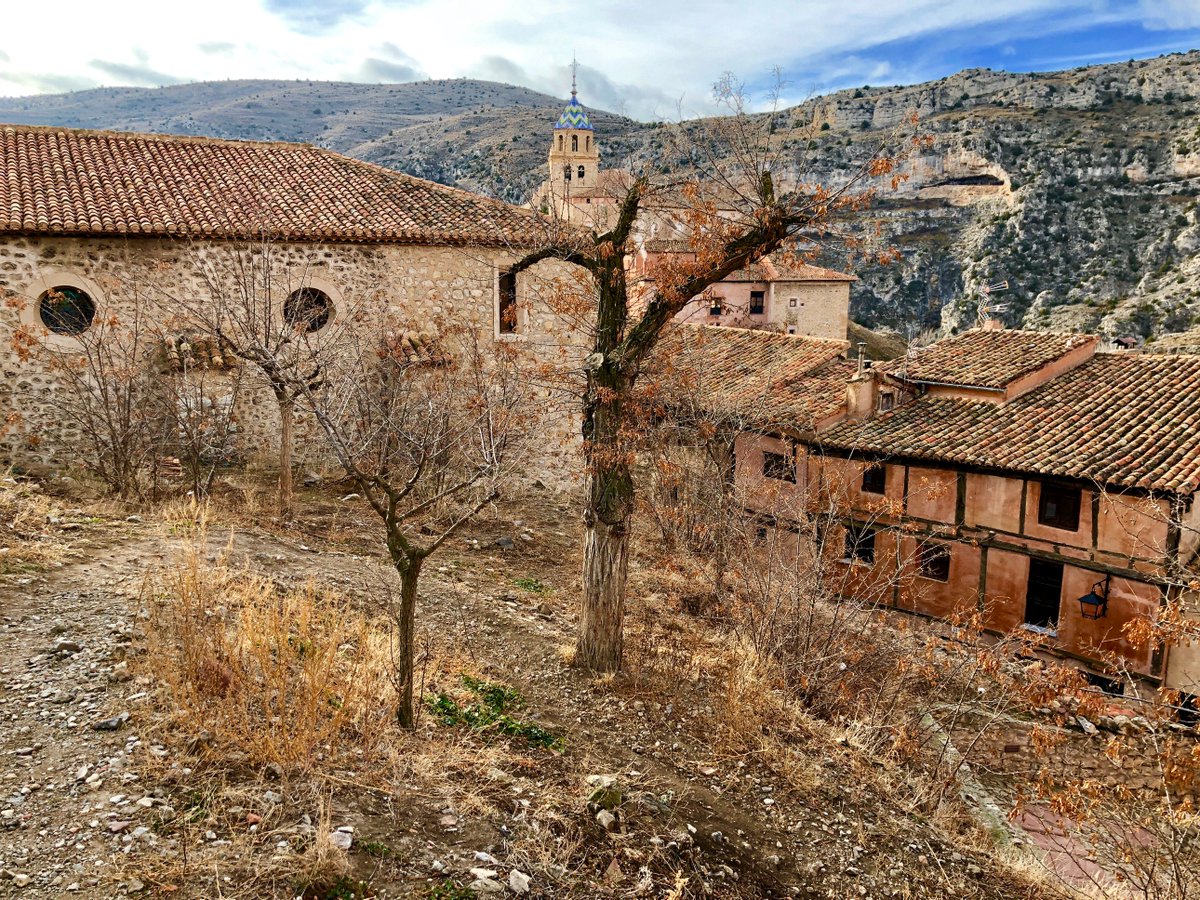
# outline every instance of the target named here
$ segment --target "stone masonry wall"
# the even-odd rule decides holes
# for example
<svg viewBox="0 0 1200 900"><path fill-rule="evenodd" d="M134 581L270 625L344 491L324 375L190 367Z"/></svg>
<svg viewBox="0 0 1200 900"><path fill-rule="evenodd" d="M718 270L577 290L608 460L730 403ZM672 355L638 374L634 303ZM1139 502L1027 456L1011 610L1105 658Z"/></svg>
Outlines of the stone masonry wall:
<svg viewBox="0 0 1200 900"><path fill-rule="evenodd" d="M80 436L77 425L62 413L65 386L50 366L50 354L79 354L79 343L73 339L49 336L36 318L37 299L46 286L60 280L84 279L98 306L97 317L129 318L138 305L169 333L171 318L178 310L177 298L201 299L213 295L203 272L214 273L220 290L236 293L238 257L250 248L225 242L186 242L146 238L80 238L11 236L0 239L0 290L8 291L0 316L0 461L68 469ZM328 291L339 314L354 308L365 328L389 313L419 324L440 317L473 325L483 340L496 340L496 267L511 264L516 254L495 249L391 245L277 243L271 245L280 303L295 288L312 284ZM513 339L532 361L551 363L564 370L577 369L576 358L582 359L581 338L568 317L555 312L547 299L579 281L568 267L546 261L519 277L520 335ZM561 488L571 484L579 444L577 414L568 399L552 408L545 441L540 442L539 459L529 461L529 476ZM268 466L277 447L278 415L271 394L248 367L239 411L240 443ZM27 360L16 349L23 326L40 337ZM298 425L300 450L307 424Z"/></svg>
<svg viewBox="0 0 1200 900"><path fill-rule="evenodd" d="M1104 753L1114 731L1088 724L1087 731L1078 726L1054 724L1050 721L1031 721L1008 718L985 722L971 716L958 718L948 729L956 747L977 771L1013 776L1030 783L1042 775L1060 784L1083 778L1110 786L1123 785L1135 792L1143 792L1152 797L1161 794L1162 777L1154 744L1164 736L1144 733L1125 716L1117 717L1117 727L1128 736L1121 738L1125 751L1115 761ZM1052 745L1048 751L1034 736L1035 729L1049 737ZM1180 738L1196 741L1195 734L1181 729Z"/></svg>

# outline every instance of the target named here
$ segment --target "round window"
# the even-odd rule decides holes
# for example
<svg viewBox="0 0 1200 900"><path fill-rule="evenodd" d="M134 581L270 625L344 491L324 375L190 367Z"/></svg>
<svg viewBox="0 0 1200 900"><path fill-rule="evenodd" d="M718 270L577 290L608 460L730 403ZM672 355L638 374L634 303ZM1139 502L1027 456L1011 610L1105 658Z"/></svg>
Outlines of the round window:
<svg viewBox="0 0 1200 900"><path fill-rule="evenodd" d="M96 313L96 304L87 292L77 287L69 286L55 286L44 292L39 299L38 314L42 324L54 334L72 336L84 333L91 325Z"/></svg>
<svg viewBox="0 0 1200 900"><path fill-rule="evenodd" d="M314 333L326 326L332 318L334 307L328 295L319 289L309 287L299 289L291 293L285 301L283 309L285 321L289 324L306 333Z"/></svg>

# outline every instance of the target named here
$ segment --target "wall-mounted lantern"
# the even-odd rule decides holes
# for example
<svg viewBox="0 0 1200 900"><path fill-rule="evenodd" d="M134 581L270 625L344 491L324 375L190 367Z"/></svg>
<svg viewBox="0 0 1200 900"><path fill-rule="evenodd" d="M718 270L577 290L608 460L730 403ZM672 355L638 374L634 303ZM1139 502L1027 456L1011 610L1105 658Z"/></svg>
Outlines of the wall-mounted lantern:
<svg viewBox="0 0 1200 900"><path fill-rule="evenodd" d="M1109 574L1104 579L1096 582L1088 593L1079 598L1082 617L1086 619L1098 619L1105 616L1107 611L1108 596L1111 579Z"/></svg>

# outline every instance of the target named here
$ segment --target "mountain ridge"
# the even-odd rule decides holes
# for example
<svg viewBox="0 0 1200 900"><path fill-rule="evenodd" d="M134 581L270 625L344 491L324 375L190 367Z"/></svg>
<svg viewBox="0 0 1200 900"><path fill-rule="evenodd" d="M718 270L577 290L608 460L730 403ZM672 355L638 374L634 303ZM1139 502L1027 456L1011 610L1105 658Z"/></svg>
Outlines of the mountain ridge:
<svg viewBox="0 0 1200 900"><path fill-rule="evenodd" d="M974 322L985 284L1002 279L1012 284L998 313L1010 325L1137 334L1149 338L1200 323L1200 100L1200 52L1036 74L974 68L918 85L848 88L754 119L767 121L792 170L833 183L876 146L882 135L914 110L936 145L911 163L902 189L878 202L869 219L900 252L900 263L885 267L867 260L824 259L829 266L851 266L860 277L852 299L855 316L869 325L893 327L911 337L924 328L962 328ZM520 203L544 179L549 133L564 101L523 87L465 78L391 85L365 85L343 82L239 80L153 88L103 88L69 94L0 99L0 121L256 139L305 141L404 172ZM588 107L607 167L640 166L668 171L687 165L655 122L642 122ZM683 130L703 128L704 120L686 120Z"/></svg>

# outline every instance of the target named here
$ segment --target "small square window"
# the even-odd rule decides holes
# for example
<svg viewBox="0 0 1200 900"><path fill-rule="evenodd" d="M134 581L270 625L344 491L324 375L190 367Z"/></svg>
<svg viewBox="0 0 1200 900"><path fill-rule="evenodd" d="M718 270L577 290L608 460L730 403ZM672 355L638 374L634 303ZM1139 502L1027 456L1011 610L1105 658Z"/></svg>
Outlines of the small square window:
<svg viewBox="0 0 1200 900"><path fill-rule="evenodd" d="M875 559L875 551L876 531L861 525L853 524L846 527L844 560L866 563L873 563Z"/></svg>
<svg viewBox="0 0 1200 900"><path fill-rule="evenodd" d="M888 391L883 391L879 397L879 412L887 412L893 410L895 407L896 396L894 392Z"/></svg>
<svg viewBox="0 0 1200 900"><path fill-rule="evenodd" d="M797 302L798 302L796 298L789 298L789 307L793 308L797 307Z"/></svg>
<svg viewBox="0 0 1200 900"><path fill-rule="evenodd" d="M765 307L765 291L751 291L750 296L750 300L749 313L753 315L760 315L764 313Z"/></svg>
<svg viewBox="0 0 1200 900"><path fill-rule="evenodd" d="M861 488L864 493L885 494L886 482L886 467L883 465L873 465L866 468L863 473L862 484Z"/></svg>
<svg viewBox="0 0 1200 900"><path fill-rule="evenodd" d="M1073 532L1078 531L1082 489L1049 482L1043 482L1040 489L1038 520L1040 524Z"/></svg>
<svg viewBox="0 0 1200 900"><path fill-rule="evenodd" d="M926 542L918 545L917 552L917 566L918 574L925 578L945 582L949 582L951 551L947 544Z"/></svg>
<svg viewBox="0 0 1200 900"><path fill-rule="evenodd" d="M721 315L723 310L722 302L722 298L718 296L713 296L710 301L709 312L709 316L717 317Z"/></svg>
<svg viewBox="0 0 1200 900"><path fill-rule="evenodd" d="M795 335L797 332L797 327L794 325L789 325L787 328L787 333L790 335Z"/></svg>
<svg viewBox="0 0 1200 900"><path fill-rule="evenodd" d="M796 469L794 459L789 455L767 451L763 455L763 474L766 478L796 483Z"/></svg>

